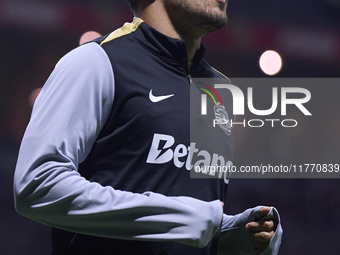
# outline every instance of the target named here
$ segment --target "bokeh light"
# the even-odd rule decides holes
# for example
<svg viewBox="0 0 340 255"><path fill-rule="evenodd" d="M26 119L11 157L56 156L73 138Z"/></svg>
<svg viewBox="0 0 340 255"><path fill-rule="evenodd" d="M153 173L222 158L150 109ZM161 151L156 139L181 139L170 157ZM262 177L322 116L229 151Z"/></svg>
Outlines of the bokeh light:
<svg viewBox="0 0 340 255"><path fill-rule="evenodd" d="M31 107L33 107L34 103L42 88L38 88L34 89L30 94L29 97L29 103Z"/></svg>
<svg viewBox="0 0 340 255"><path fill-rule="evenodd" d="M81 45L85 43L95 39L101 36L101 34L95 31L87 31L89 32L85 32L81 37L79 41L79 45Z"/></svg>
<svg viewBox="0 0 340 255"><path fill-rule="evenodd" d="M259 63L260 65L261 70L266 74L269 75L274 75L278 73L281 70L282 66L282 59L280 55L275 51L271 50L267 50L261 55Z"/></svg>

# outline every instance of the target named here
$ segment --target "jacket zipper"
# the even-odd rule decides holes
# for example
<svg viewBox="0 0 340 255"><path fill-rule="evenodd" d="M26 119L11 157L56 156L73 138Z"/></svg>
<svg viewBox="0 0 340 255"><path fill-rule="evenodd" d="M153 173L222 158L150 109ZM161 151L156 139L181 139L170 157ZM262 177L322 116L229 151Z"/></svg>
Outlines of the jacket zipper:
<svg viewBox="0 0 340 255"><path fill-rule="evenodd" d="M188 74L187 77L189 81L190 85L194 84L192 82L192 78L190 74Z"/></svg>

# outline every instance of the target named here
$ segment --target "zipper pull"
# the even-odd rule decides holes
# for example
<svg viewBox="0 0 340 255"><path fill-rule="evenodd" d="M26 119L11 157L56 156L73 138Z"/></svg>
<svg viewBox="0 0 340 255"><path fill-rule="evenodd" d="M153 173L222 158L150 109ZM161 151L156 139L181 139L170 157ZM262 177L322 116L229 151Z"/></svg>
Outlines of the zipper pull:
<svg viewBox="0 0 340 255"><path fill-rule="evenodd" d="M192 78L190 74L187 75L187 76L189 80L190 85L194 84L192 82Z"/></svg>

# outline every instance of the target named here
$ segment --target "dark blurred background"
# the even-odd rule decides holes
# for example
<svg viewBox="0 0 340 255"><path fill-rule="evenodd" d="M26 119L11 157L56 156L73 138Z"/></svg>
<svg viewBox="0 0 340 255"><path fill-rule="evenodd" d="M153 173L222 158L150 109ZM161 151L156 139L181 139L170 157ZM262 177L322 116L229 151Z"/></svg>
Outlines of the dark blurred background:
<svg viewBox="0 0 340 255"><path fill-rule="evenodd" d="M81 35L91 30L106 34L121 26L125 21L130 22L133 16L124 0L0 0L0 160L0 191L2 195L0 211L0 253L12 255L50 254L50 229L20 216L14 211L12 188L13 175L19 146L32 109L30 103L34 97L34 90L42 86L59 59L70 50L78 46ZM326 78L339 77L340 67L340 0L230 0L228 9L229 23L225 29L205 36L203 42L208 47L206 58L214 67L230 77L269 77L259 68L259 58L265 50L275 50L282 56L283 67L275 77L321 77ZM229 186L227 206L228 213L233 214L258 204L275 205L280 212L284 229L284 235L280 255L293 255L340 254L340 245L338 241L340 232L340 179L233 179ZM282 130L263 129L255 133L249 129L236 128L236 142L235 164L247 165L262 162L287 162L294 155L295 159L302 161L315 161L306 163L339 163L340 147L339 89L334 87L334 92L323 96L312 94L314 106L321 110L323 119L314 121L316 126L311 129L307 126L295 133ZM285 148L272 146L278 142Z"/></svg>

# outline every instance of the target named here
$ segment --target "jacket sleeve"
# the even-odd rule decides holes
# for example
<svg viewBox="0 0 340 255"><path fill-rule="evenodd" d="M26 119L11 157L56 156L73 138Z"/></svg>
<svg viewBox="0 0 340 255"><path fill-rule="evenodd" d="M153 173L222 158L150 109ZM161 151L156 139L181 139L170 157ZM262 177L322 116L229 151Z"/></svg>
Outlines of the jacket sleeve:
<svg viewBox="0 0 340 255"><path fill-rule="evenodd" d="M208 243L220 226L222 215L222 207L219 201L205 202L188 197L167 197L157 193L147 192L140 194L117 190L109 186L104 187L94 182L90 182L81 176L77 170L78 166L88 155L94 142L107 119L113 103L115 91L114 76L110 62L104 50L97 43L88 43L72 51L60 60L44 86L35 103L30 121L23 138L19 153L14 179L14 191L16 208L19 213L36 221L58 228L74 232L110 238L145 240L174 241L193 246L202 247Z"/></svg>
<svg viewBox="0 0 340 255"><path fill-rule="evenodd" d="M274 235L269 243L268 247L259 254L262 255L277 255L280 247L283 231L281 226L281 222L279 214L275 207L271 207L270 212L266 216L262 217L260 216L259 211L263 206L258 206L252 209L248 209L242 213L238 214L234 216L224 215L221 230L221 234L219 242L218 251L218 255L257 255L257 253L254 249L252 245L249 233L246 229L245 226L248 222L257 221L261 219L272 219L276 225L276 229Z"/></svg>

